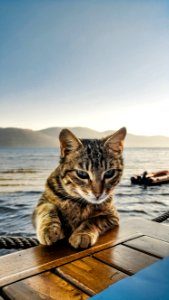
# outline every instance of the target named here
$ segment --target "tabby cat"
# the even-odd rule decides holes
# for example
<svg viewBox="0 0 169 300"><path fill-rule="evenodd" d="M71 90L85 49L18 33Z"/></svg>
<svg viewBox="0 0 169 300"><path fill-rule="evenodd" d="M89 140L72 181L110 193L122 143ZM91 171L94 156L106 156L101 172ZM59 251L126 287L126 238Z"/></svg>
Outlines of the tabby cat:
<svg viewBox="0 0 169 300"><path fill-rule="evenodd" d="M47 180L45 190L41 197L33 214L33 222L36 229L39 242L44 245L50 245L63 238L66 237L74 248L86 248L95 244L99 236L108 230L119 224L119 217L113 202L113 193L115 186L119 183L123 169L123 161L122 157L123 143L126 133L126 128L121 128L120 130L105 138L101 139L78 139L69 129L63 129L60 133L60 164L49 177Z"/></svg>

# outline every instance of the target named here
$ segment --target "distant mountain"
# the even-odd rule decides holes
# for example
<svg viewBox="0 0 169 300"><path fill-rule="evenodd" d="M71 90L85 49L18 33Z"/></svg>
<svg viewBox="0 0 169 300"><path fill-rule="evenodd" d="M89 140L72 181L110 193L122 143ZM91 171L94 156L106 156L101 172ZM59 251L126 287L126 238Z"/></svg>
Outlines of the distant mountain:
<svg viewBox="0 0 169 300"><path fill-rule="evenodd" d="M54 128L49 128L37 131L27 129L13 128L0 128L0 147L55 147L59 146L59 142L58 138L60 130L63 128L59 127L52 127ZM130 134L128 134L126 140L125 146L128 147L169 147L169 137L161 136L141 136ZM76 135L80 138L100 138L109 135L115 131L111 130L103 132L99 132L88 128L80 127L68 128Z"/></svg>
<svg viewBox="0 0 169 300"><path fill-rule="evenodd" d="M128 134L126 140L126 146L129 147L169 147L169 137L161 136L146 136L138 135Z"/></svg>
<svg viewBox="0 0 169 300"><path fill-rule="evenodd" d="M43 133L36 131L26 129L10 128L0 128L0 147L48 147L46 146L52 147L57 146L57 144L56 140L55 140L49 136L43 134Z"/></svg>
<svg viewBox="0 0 169 300"><path fill-rule="evenodd" d="M69 128L77 137L82 138L99 138L104 134L99 132L98 132L89 128L81 127L71 127L73 128ZM64 128L58 127L51 127L53 128L49 128L38 131L46 135L56 139L57 136L58 138L60 131Z"/></svg>

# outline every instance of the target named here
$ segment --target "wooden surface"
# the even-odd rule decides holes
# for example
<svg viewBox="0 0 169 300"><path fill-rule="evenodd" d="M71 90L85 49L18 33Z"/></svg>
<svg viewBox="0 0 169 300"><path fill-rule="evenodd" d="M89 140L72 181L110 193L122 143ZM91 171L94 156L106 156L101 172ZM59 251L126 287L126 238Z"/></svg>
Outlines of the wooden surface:
<svg viewBox="0 0 169 300"><path fill-rule="evenodd" d="M151 264L157 261L157 258L154 257L141 252L125 246L123 245L119 245L102 251L95 254L94 256L103 262L104 262L120 270L121 270L129 275L131 275L146 267L146 266Z"/></svg>
<svg viewBox="0 0 169 300"><path fill-rule="evenodd" d="M6 287L4 289L5 294L11 299L23 300L46 299L50 300L57 299L65 299L63 300L72 299L87 299L89 295L87 295L61 278L50 272L46 272L39 275L34 276L21 281L17 282Z"/></svg>
<svg viewBox="0 0 169 300"><path fill-rule="evenodd" d="M101 262L90 256L89 256L73 262L62 266L56 269L57 272L63 277L71 282L75 285L79 287L86 292L91 295L93 295L101 291L107 287L109 285L125 277L126 277L126 275L120 271L105 264Z"/></svg>
<svg viewBox="0 0 169 300"><path fill-rule="evenodd" d="M169 255L169 243L146 236L142 236L136 240L131 240L126 242L125 245L129 246L140 251L142 251L149 254L152 254L160 258L164 257ZM169 228L168 229L169 231Z"/></svg>
<svg viewBox="0 0 169 300"><path fill-rule="evenodd" d="M44 299L49 300L86 299L125 277L135 273L165 256L169 256L169 226L145 220L132 218L131 220L122 222L119 228L108 232L100 238L96 245L88 249L79 251L72 249L64 240L51 247L40 246L7 255L0 258L0 300L4 299L19 300L35 300Z"/></svg>

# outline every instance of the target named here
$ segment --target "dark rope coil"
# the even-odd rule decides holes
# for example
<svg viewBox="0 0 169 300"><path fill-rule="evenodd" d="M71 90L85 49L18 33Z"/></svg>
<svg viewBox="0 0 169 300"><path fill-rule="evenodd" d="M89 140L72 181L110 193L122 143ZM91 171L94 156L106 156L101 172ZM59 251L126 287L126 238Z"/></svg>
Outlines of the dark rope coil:
<svg viewBox="0 0 169 300"><path fill-rule="evenodd" d="M169 211L166 212L161 215L157 217L152 219L152 221L154 221L160 223L168 219L169 217Z"/></svg>
<svg viewBox="0 0 169 300"><path fill-rule="evenodd" d="M39 245L38 239L29 237L24 237L6 236L0 236L0 248L13 249L24 249Z"/></svg>
<svg viewBox="0 0 169 300"><path fill-rule="evenodd" d="M2 248L9 249L26 249L31 247L38 246L39 244L38 240L36 238L26 237L5 236L4 236L0 236L0 249L4 249ZM168 219L169 217L169 211L168 211L157 217L152 219L152 221L160 223Z"/></svg>

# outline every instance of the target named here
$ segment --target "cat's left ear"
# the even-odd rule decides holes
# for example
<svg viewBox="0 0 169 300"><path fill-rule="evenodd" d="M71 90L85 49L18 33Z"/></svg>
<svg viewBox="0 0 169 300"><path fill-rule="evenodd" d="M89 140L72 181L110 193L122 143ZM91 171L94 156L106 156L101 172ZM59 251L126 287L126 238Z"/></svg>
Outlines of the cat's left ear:
<svg viewBox="0 0 169 300"><path fill-rule="evenodd" d="M125 127L123 127L113 134L103 139L104 145L109 151L115 151L122 152L124 143L124 141L127 131Z"/></svg>
<svg viewBox="0 0 169 300"><path fill-rule="evenodd" d="M59 139L60 141L61 157L64 157L71 152L74 151L78 150L82 145L81 141L69 130L68 129L64 129L60 132Z"/></svg>

